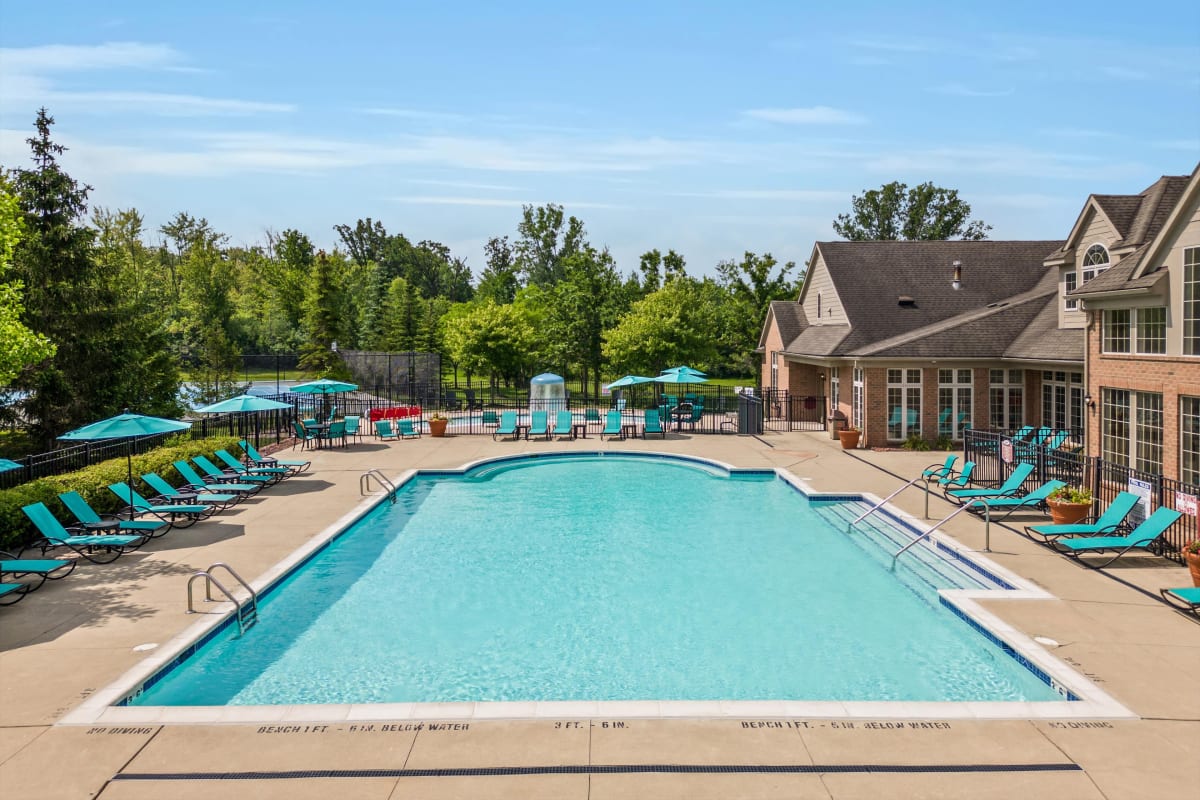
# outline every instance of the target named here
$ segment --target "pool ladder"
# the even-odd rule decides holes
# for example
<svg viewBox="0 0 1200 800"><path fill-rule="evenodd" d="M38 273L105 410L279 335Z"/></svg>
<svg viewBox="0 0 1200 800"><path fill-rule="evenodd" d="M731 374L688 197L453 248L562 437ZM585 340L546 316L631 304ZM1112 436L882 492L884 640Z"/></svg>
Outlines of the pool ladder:
<svg viewBox="0 0 1200 800"><path fill-rule="evenodd" d="M865 512L860 515L848 524L847 529L848 533L853 531L854 526L869 516L877 511L902 492L918 482L925 482L925 510L924 515L927 519L929 515L929 509L930 481L927 476L921 475L909 481Z"/></svg>
<svg viewBox="0 0 1200 800"><path fill-rule="evenodd" d="M214 584L236 608L239 633L243 634L258 621L257 594L247 582L227 564L220 561L211 565L205 570L194 573L189 579L187 586L188 607L187 613L198 613L193 604L193 586L197 579L204 578L206 587L206 600L211 601L215 600L211 593L211 589ZM221 567L249 593L249 597L244 601L239 601L230 590L219 581L212 573Z"/></svg>
<svg viewBox="0 0 1200 800"><path fill-rule="evenodd" d="M381 487L387 490L390 501L395 504L397 500L396 492L397 492L396 486L377 468L373 468L366 471L360 475L360 494L365 495L370 493L370 484L372 479L379 483Z"/></svg>

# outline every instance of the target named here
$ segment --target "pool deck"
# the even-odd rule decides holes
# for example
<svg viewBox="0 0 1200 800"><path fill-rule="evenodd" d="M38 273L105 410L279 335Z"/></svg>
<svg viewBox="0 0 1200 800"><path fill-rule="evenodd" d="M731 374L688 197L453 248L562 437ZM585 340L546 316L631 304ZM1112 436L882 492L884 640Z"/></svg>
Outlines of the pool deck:
<svg viewBox="0 0 1200 800"><path fill-rule="evenodd" d="M505 708L491 708L497 719L461 718L458 709L416 720L381 719L366 723L330 722L317 706L274 724L192 724L66 725L58 723L91 695L115 681L147 656L143 645L163 645L197 620L184 613L187 576L220 560L253 581L361 502L358 476L371 467L393 477L413 468L455 468L475 460L515 453L605 450L668 452L705 457L737 467L784 467L819 491L865 491L884 497L940 454L843 450L825 433L768 433L760 437L670 434L663 440L494 442L488 436L450 436L382 444L370 439L347 448L312 452L313 468L216 517L167 536L109 565L81 564L74 574L0 611L0 788L11 798L209 798L214 797L494 798L866 798L889 797L1002 798L1179 798L1195 796L1200 731L1200 624L1158 601L1160 587L1189 585L1187 569L1160 559L1128 556L1102 572L1090 570L993 524L989 558L1058 598L991 601L987 610L1029 636L1057 641L1051 651L1140 717L1134 720L869 719L733 714L690 719L644 719L637 707L603 716L581 703L578 716L551 720L504 719ZM970 548L983 548L983 522L956 518L945 531ZM919 519L924 511L921 491L911 488L895 504ZM930 516L940 519L951 507L934 498ZM512 717L527 717L525 704L513 704Z"/></svg>

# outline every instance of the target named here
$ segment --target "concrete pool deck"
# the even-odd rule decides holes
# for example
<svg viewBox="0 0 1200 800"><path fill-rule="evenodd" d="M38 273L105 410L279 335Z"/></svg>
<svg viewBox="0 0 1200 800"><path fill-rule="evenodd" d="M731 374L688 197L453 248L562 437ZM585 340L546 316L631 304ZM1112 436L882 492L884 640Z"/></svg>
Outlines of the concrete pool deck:
<svg viewBox="0 0 1200 800"><path fill-rule="evenodd" d="M658 720L613 714L551 720L455 720L438 717L345 724L323 721L320 708L273 725L145 724L77 726L56 724L88 697L112 683L146 656L143 644L165 644L196 620L184 613L187 576L217 561L227 562L252 581L359 503L359 475L370 467L392 477L410 468L451 468L501 454L579 450L643 450L701 456L740 467L784 467L820 491L866 491L885 497L939 454L843 450L825 434L771 433L758 437L669 434L664 441L493 442L488 436L453 436L382 444L369 440L347 448L312 452L313 470L192 528L175 532L110 565L82 564L70 578L44 587L14 607L0 608L0 784L6 796L49 798L323 797L334 792L349 798L466 797L998 797L1113 798L1188 797L1194 792L1200 730L1200 625L1156 600L1159 587L1188 585L1185 567L1130 555L1102 573L1085 569L1006 529L993 525L990 559L1050 592L1057 599L992 601L987 610L1027 635L1056 641L1055 654L1141 717L1137 720L1028 720L763 718L740 716ZM983 548L983 523L955 519L946 532L969 548ZM896 506L921 518L922 494L914 488L897 497ZM933 499L931 517L943 517L950 506Z"/></svg>

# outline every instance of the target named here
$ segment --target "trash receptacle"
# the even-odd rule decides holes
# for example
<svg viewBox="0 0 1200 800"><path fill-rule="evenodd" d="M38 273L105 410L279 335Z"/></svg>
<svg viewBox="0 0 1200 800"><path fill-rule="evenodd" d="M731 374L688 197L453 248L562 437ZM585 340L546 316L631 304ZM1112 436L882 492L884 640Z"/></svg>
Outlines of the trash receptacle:
<svg viewBox="0 0 1200 800"><path fill-rule="evenodd" d="M831 439L835 440L839 440L839 431L847 429L847 416L839 409L834 412L828 419Z"/></svg>
<svg viewBox="0 0 1200 800"><path fill-rule="evenodd" d="M763 427L763 402L752 395L738 394L738 434L761 435Z"/></svg>

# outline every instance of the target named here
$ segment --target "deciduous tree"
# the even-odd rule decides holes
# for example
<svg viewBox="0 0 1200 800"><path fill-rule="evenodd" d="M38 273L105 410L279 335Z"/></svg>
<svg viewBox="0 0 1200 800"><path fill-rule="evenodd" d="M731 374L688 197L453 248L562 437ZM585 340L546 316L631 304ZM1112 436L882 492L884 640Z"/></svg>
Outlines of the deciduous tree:
<svg viewBox="0 0 1200 800"><path fill-rule="evenodd" d="M992 227L979 220L970 220L971 206L959 197L957 190L939 187L928 181L909 190L906 184L896 181L852 198L852 213L839 215L832 225L837 234L850 241L893 240L948 240L956 237L966 240L985 240Z"/></svg>

